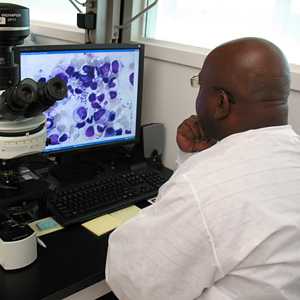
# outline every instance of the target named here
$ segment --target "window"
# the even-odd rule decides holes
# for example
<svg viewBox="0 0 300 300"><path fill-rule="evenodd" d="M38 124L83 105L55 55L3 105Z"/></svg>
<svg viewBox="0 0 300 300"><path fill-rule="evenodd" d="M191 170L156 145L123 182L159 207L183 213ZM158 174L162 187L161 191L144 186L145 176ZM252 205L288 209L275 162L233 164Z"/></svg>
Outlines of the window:
<svg viewBox="0 0 300 300"><path fill-rule="evenodd" d="M152 39L161 40L196 46L203 48L211 49L224 42L237 38L248 36L255 36L265 38L271 41L280 47L284 52L290 62L300 65L300 57L299 53L300 45L300 0L253 0L249 1L231 0L161 0L154 9L149 12L146 18L145 31L145 37ZM153 1L148 0L148 5Z"/></svg>

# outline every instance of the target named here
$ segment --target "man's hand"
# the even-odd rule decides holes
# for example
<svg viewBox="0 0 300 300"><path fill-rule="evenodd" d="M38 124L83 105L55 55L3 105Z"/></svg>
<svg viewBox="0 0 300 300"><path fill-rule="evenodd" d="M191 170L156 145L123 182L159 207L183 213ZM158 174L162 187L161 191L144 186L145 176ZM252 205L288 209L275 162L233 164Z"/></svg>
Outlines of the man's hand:
<svg viewBox="0 0 300 300"><path fill-rule="evenodd" d="M198 117L193 115L182 122L177 129L177 135L176 139L179 147L183 152L199 152L204 150L210 147L216 143L217 140L206 137L203 130Z"/></svg>

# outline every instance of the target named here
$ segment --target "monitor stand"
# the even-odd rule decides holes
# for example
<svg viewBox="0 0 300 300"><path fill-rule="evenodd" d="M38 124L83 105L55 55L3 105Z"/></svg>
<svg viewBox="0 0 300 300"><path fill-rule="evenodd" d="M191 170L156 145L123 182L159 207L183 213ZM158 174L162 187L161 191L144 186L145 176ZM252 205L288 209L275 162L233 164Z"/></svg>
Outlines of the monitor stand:
<svg viewBox="0 0 300 300"><path fill-rule="evenodd" d="M77 155L64 155L64 156L56 158L56 165L49 170L51 175L55 177L60 183L74 183L82 181L87 180L93 179L97 174L100 168L100 167L97 163L85 160L83 156Z"/></svg>

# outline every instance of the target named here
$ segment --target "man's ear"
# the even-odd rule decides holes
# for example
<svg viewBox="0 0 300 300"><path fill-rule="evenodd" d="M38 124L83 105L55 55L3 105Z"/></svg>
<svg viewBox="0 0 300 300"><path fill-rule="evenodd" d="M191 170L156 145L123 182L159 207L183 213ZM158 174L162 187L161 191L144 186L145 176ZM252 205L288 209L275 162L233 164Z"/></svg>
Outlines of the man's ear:
<svg viewBox="0 0 300 300"><path fill-rule="evenodd" d="M217 120L225 119L230 113L231 104L228 96L226 92L222 90L220 90L219 92L218 90L218 95L217 104L215 110L214 118Z"/></svg>

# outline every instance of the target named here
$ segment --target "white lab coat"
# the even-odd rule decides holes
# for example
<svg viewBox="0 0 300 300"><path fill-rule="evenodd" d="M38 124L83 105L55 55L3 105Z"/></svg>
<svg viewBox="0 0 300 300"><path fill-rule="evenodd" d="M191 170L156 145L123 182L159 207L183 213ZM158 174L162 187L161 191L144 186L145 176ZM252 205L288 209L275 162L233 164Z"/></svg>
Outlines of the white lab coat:
<svg viewBox="0 0 300 300"><path fill-rule="evenodd" d="M300 300L300 138L288 125L253 130L229 136L211 148L190 157L178 168L173 176L160 190L157 203L141 211L139 215L114 231L110 236L106 270L107 282L120 300Z"/></svg>

